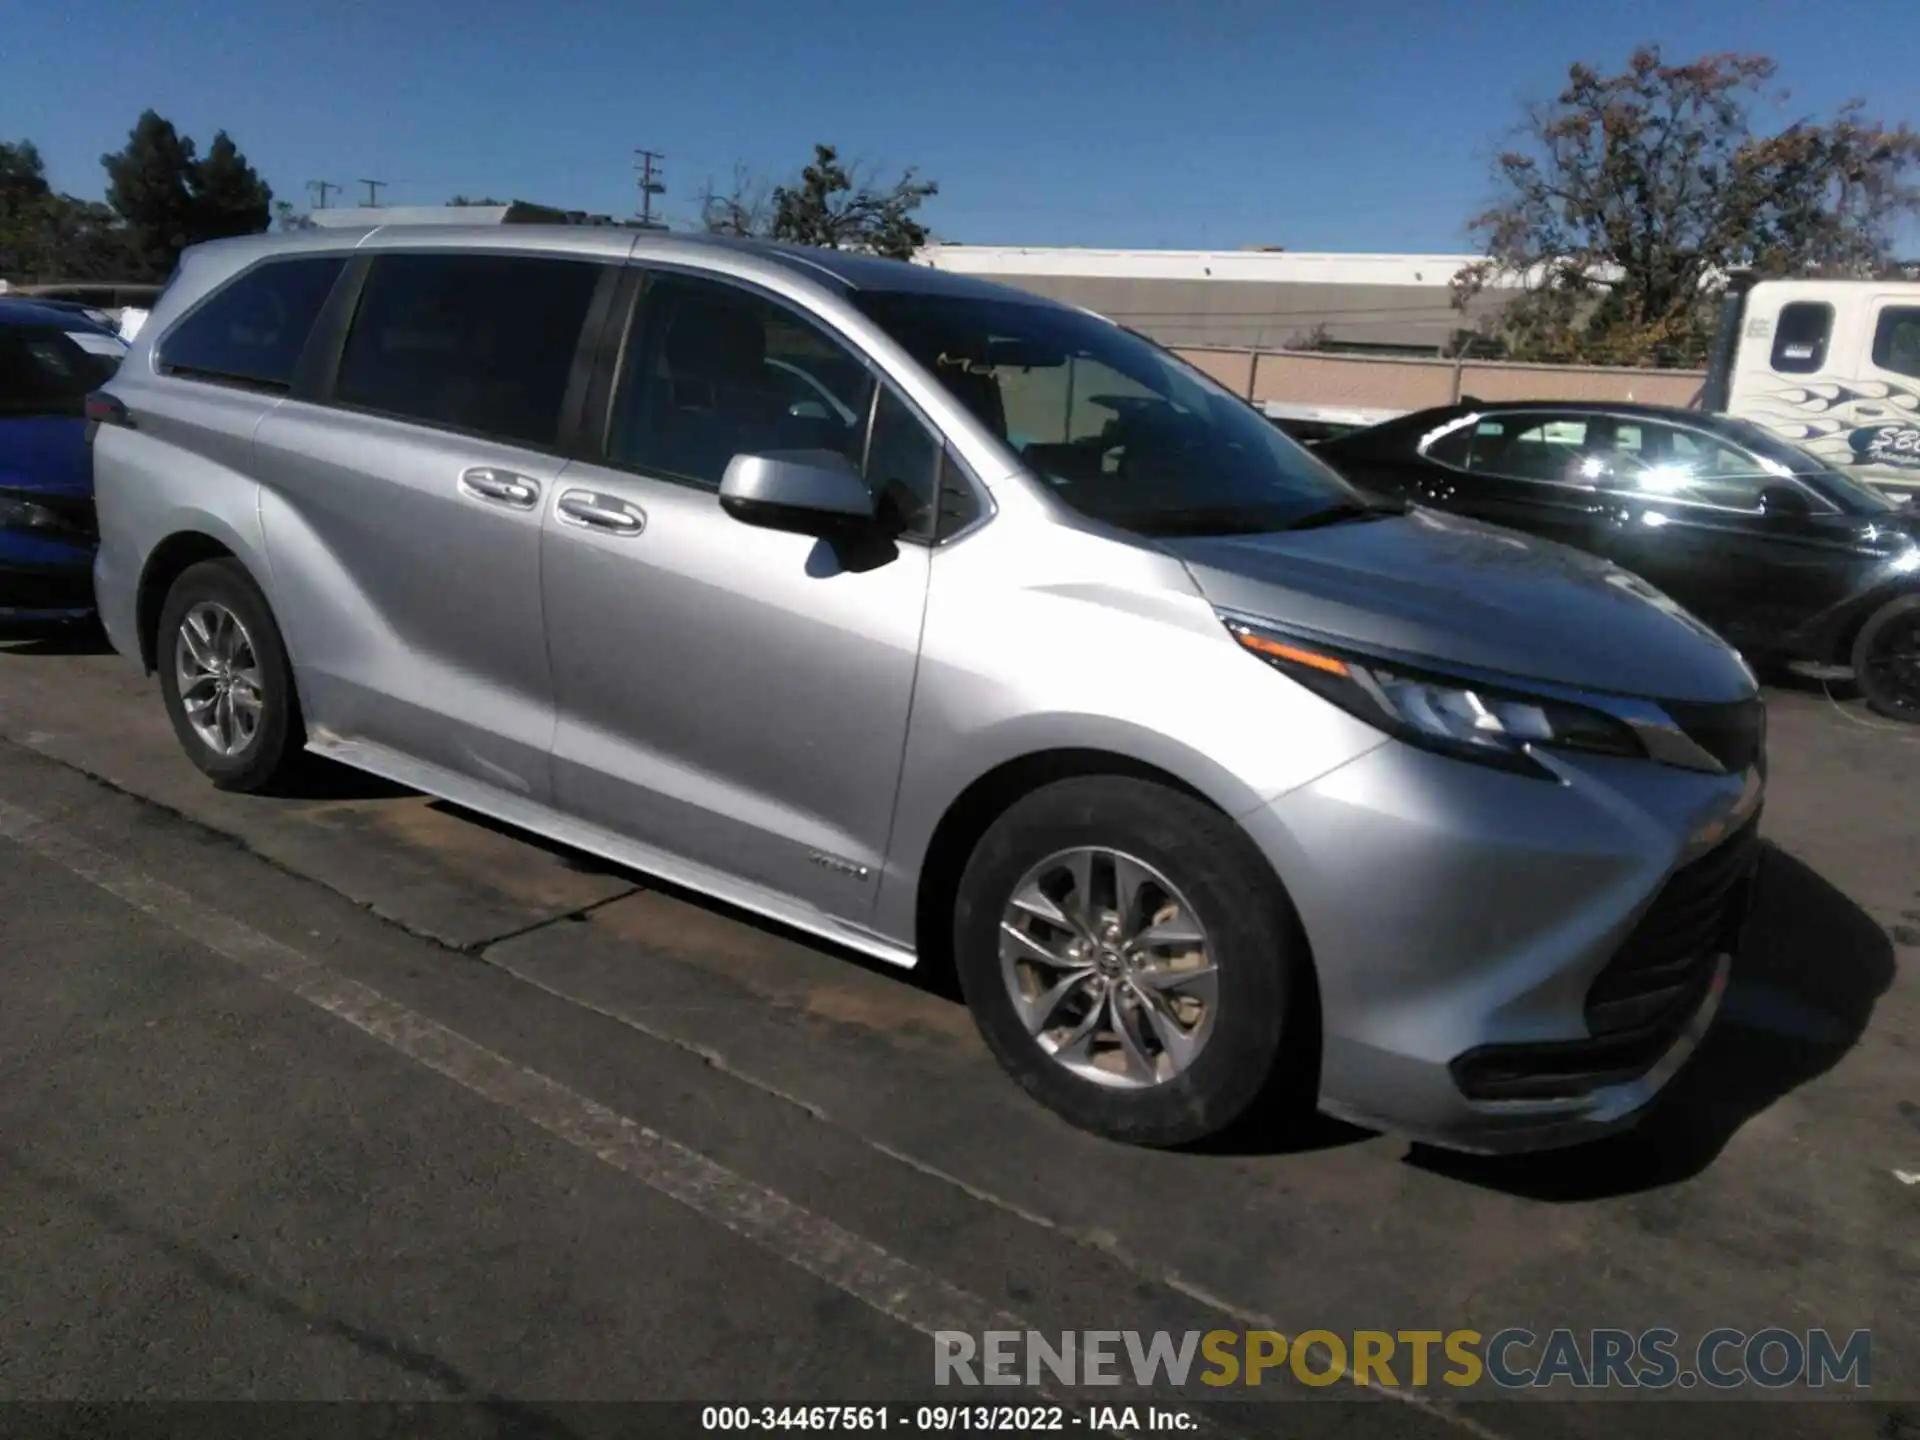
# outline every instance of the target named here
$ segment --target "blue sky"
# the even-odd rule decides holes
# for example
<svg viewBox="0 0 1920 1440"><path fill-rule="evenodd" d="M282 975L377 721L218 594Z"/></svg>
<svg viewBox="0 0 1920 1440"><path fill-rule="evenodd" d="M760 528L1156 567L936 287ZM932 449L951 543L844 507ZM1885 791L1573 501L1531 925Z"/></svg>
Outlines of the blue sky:
<svg viewBox="0 0 1920 1440"><path fill-rule="evenodd" d="M742 165L783 174L797 170L817 138L888 171L914 163L942 189L925 213L938 235L971 242L1228 248L1265 242L1299 250L1448 251L1466 246L1462 222L1489 197L1488 161L1526 98L1552 95L1575 58L1617 67L1637 42L1659 41L1673 58L1729 49L1774 55L1793 97L1782 114L1820 114L1857 95L1883 120L1920 122L1920 30L1910 0L1616 0L1592 5L1556 0L1264 0L971 0L962 6L917 0L715 0L668 6L633 0L172 0L0 0L0 137L37 141L57 187L96 197L104 184L97 156L121 145L140 108L152 105L203 145L223 126L281 196L306 204L306 180L385 179L384 203L440 203L456 192L499 195L620 214L633 210L632 148L665 151L669 217L684 217L700 181Z"/></svg>

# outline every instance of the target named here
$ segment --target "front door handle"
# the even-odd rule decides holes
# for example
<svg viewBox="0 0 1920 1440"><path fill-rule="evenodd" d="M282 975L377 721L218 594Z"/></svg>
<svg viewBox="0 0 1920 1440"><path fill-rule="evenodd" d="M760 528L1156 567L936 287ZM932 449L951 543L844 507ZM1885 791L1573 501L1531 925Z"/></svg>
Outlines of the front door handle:
<svg viewBox="0 0 1920 1440"><path fill-rule="evenodd" d="M619 498L585 490L564 491L556 505L557 513L562 523L623 535L638 535L645 528L645 514L639 508Z"/></svg>
<svg viewBox="0 0 1920 1440"><path fill-rule="evenodd" d="M472 467L463 472L459 479L459 489L471 497L522 510L530 509L538 502L539 485L527 477L492 467Z"/></svg>

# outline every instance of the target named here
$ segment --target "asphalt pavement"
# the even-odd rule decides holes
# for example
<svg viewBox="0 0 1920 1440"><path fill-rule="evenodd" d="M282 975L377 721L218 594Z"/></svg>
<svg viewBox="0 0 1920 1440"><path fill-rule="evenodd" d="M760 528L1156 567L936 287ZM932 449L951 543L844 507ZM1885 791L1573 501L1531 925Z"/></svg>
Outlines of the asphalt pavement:
<svg viewBox="0 0 1920 1440"><path fill-rule="evenodd" d="M268 800L215 793L179 754L152 683L86 641L56 636L0 645L0 1398L475 1399L513 1408L580 1400L935 1400L930 1333L943 1329L1552 1329L1872 1328L1874 1399L1920 1397L1919 1170L1915 956L1920 953L1920 740L1816 692L1777 694L1761 907L1720 1023L1646 1125L1621 1140L1544 1157L1480 1161L1329 1123L1177 1155L1128 1150L1068 1130L1005 1082L937 977L902 976L348 772L320 771L302 796ZM1614 1434L1618 1407L1509 1403L1489 1407L1372 1386L1357 1404L1283 1405L1288 1434ZM1820 1405L1820 1433L1892 1434L1887 1411ZM1811 1433L1816 1411L1743 1411L1743 1433Z"/></svg>

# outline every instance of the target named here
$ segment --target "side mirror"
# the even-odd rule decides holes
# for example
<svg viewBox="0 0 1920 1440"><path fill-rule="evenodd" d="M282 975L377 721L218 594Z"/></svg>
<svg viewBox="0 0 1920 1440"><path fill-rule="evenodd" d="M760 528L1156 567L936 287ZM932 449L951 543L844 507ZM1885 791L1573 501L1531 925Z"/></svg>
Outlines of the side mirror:
<svg viewBox="0 0 1920 1440"><path fill-rule="evenodd" d="M826 536L866 530L875 523L876 501L868 485L845 456L836 451L806 450L734 455L723 475L719 492L720 505L733 519L758 527L816 536Z"/></svg>
<svg viewBox="0 0 1920 1440"><path fill-rule="evenodd" d="M1759 505L1763 514L1771 516L1804 516L1813 512L1813 506L1806 493L1794 485L1769 485L1762 489L1759 498Z"/></svg>

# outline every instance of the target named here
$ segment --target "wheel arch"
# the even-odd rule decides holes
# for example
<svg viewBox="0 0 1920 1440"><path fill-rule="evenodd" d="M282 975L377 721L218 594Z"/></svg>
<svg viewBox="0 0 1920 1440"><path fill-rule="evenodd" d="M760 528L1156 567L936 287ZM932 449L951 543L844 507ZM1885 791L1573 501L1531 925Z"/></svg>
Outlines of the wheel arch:
<svg viewBox="0 0 1920 1440"><path fill-rule="evenodd" d="M1227 806L1175 772L1130 755L1096 748L1059 747L1032 751L1002 762L976 779L948 806L935 828L920 868L916 891L915 934L919 963L925 982L954 998L962 998L953 946L955 911L962 872L981 837L1012 805L1045 785L1068 779L1119 776L1159 784L1204 805L1239 828L1285 900L1297 949L1290 973L1288 1013L1299 1018L1294 1045L1271 1080L1272 1093L1310 1106L1318 1101L1324 1058L1324 1020L1317 962L1304 922L1293 903L1284 879Z"/></svg>
<svg viewBox="0 0 1920 1440"><path fill-rule="evenodd" d="M157 666L158 630L161 611L167 595L179 576L194 565L212 560L230 559L241 565L258 588L260 581L235 545L205 529L184 529L175 531L153 549L145 562L136 588L135 619L139 658L144 670L151 675Z"/></svg>
<svg viewBox="0 0 1920 1440"><path fill-rule="evenodd" d="M1020 799L1042 787L1061 780L1099 776L1121 776L1157 783L1194 799L1237 822L1233 809L1198 785L1167 768L1119 751L1086 746L1058 746L1031 750L1000 762L974 779L944 809L920 858L914 895L913 934L920 963L937 985L948 985L953 977L952 933L954 908L962 873L975 847L995 821ZM1274 872L1275 882L1285 889L1284 878ZM1313 970L1309 946L1307 972Z"/></svg>

